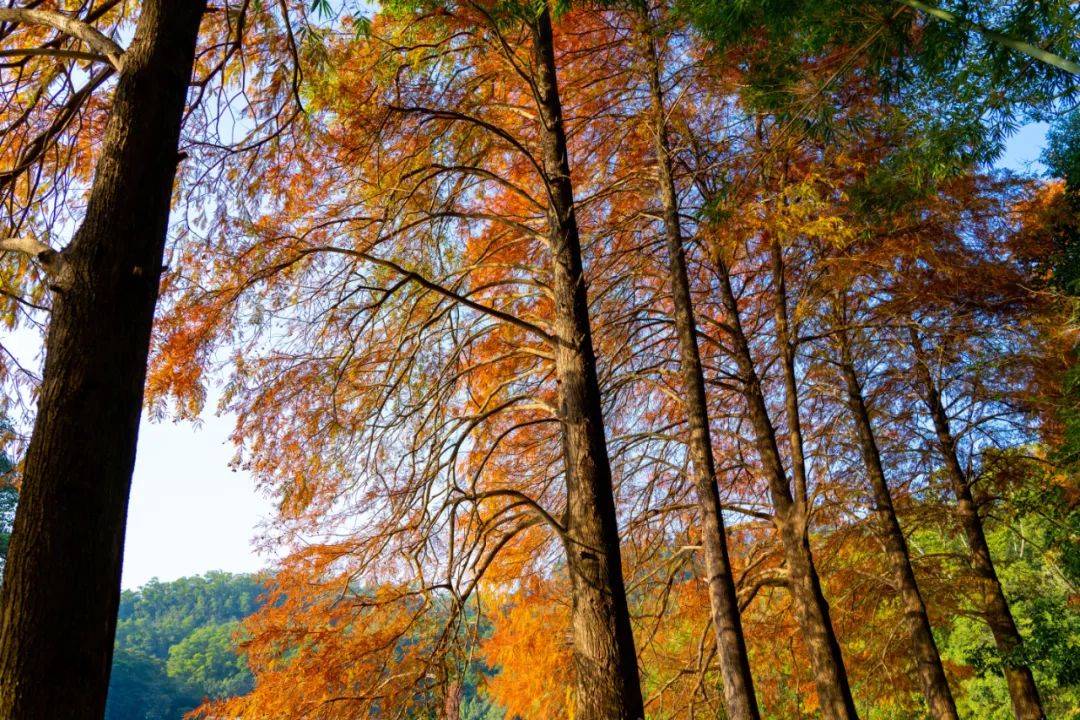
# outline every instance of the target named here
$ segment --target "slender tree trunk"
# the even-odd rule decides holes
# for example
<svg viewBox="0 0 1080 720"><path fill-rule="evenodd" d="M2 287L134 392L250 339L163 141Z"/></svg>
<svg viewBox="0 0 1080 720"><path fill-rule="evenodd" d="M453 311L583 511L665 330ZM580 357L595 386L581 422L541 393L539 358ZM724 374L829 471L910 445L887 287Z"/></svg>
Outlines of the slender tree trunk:
<svg viewBox="0 0 1080 720"><path fill-rule="evenodd" d="M769 487L774 513L774 522L780 535L797 622L808 651L823 717L827 720L856 720L857 715L849 687L840 649L832 624L828 603L823 594L810 547L804 507L793 495L780 453L776 431L770 419L761 384L741 322L736 298L731 284L730 271L718 248L713 248L714 262L718 271L721 300L729 318L732 355L743 382L748 415L755 438L755 444Z"/></svg>
<svg viewBox="0 0 1080 720"><path fill-rule="evenodd" d="M678 200L674 183L659 60L647 11L642 12L641 42L647 64L653 120L659 191L664 213L664 223L674 307L674 317L679 345L680 370L690 432L688 445L692 464L692 474L702 521L702 536L713 626L716 636L727 716L733 720L757 720L759 716L733 575L730 564L725 526L717 485L703 370L700 357L679 214Z"/></svg>
<svg viewBox="0 0 1080 720"><path fill-rule="evenodd" d="M124 57L84 222L63 254L67 282L56 291L47 339L44 375L36 421L25 462L23 491L12 537L11 554L0 601L0 717L9 720L96 720L103 717L114 641L127 506L141 408L147 357L177 157L180 123L192 69L195 42L205 3L201 0L144 0L134 39Z"/></svg>
<svg viewBox="0 0 1080 720"><path fill-rule="evenodd" d="M915 375L933 423L939 451L942 455L946 473L957 501L956 511L969 548L969 561L982 586L983 594L982 614L989 626L1002 661L1015 716L1020 720L1042 720L1045 716L1031 669L1023 657L1023 643L997 575L967 474L960 463L956 443L940 393L931 374L918 331L913 327L909 327L910 341L915 354Z"/></svg>
<svg viewBox="0 0 1080 720"><path fill-rule="evenodd" d="M786 528L781 532L791 534L789 545L801 548L791 555L806 567L791 566L793 590L799 588L795 606L806 604L803 613L812 638L811 653L823 715L834 718L857 718L839 643L832 625L830 609L822 591L808 540L808 485L795 365L796 345L789 326L786 279L782 248L777 238L771 240L771 255L775 304L774 313L784 387L784 397L789 433L789 444L794 484L794 502Z"/></svg>
<svg viewBox="0 0 1080 720"><path fill-rule="evenodd" d="M612 478L603 422L601 399L589 319L589 313L560 97L558 91L550 11L545 3L532 25L535 81L540 110L542 159L550 194L549 219L555 313L555 360L567 479L566 549L572 584L572 627L575 685L573 717L577 720L640 720L644 715L634 642L623 577Z"/></svg>
<svg viewBox="0 0 1080 720"><path fill-rule="evenodd" d="M805 531L808 521L807 498L807 474L800 414L795 364L796 346L789 327L786 278L782 247L777 239L772 238L770 249L771 253L774 296L774 315L784 388L785 411L788 419L788 442L790 450L796 509Z"/></svg>
<svg viewBox="0 0 1080 720"><path fill-rule="evenodd" d="M911 640L922 690L932 717L936 720L958 720L958 713L949 687L922 596L918 587L910 559L907 542L895 512L891 495L884 472L879 449L852 356L849 339L841 318L836 336L840 357L840 367L847 394L847 402L854 421L860 452L872 492L875 513L892 573L903 604L905 622Z"/></svg>

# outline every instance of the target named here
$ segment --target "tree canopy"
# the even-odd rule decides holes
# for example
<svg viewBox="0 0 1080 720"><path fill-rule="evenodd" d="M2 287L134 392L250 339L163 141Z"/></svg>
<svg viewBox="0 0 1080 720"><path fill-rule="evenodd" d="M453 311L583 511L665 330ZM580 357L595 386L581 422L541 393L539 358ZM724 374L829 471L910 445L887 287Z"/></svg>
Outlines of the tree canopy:
<svg viewBox="0 0 1080 720"><path fill-rule="evenodd" d="M1080 157L1078 7L1067 0L647 1L597 3L427 0L382 3L147 0L143 4L55 2L0 8L0 201L9 236L0 240L0 310L9 327L46 337L40 371L9 351L0 360L20 492L0 610L0 714L14 719L119 717L390 718L566 720L1071 718L1079 701L1080 463ZM233 414L236 461L276 503L258 543L273 561L264 578L211 574L119 593L119 575L140 412L191 421L208 409ZM1024 123L1052 120L1040 176L996 167L1006 140ZM71 679L61 696L39 681L49 675Z"/></svg>

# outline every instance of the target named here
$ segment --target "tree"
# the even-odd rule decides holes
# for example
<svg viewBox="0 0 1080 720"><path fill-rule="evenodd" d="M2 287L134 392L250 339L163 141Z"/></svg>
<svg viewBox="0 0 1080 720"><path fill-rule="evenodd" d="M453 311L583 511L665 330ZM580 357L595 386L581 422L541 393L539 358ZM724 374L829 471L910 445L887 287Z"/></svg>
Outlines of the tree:
<svg viewBox="0 0 1080 720"><path fill-rule="evenodd" d="M668 272L674 307L673 313L678 335L679 359L690 436L689 443L702 526L702 536L713 618L721 664L727 715L735 720L756 720L759 716L743 632L734 577L728 552L726 532L718 489L706 395L706 385L700 356L685 253L667 117L669 110L666 103L654 22L647 2L641 9L639 43L643 48L648 78L652 132L654 137L658 180L658 193L663 211L663 223L669 267Z"/></svg>
<svg viewBox="0 0 1080 720"><path fill-rule="evenodd" d="M246 659L237 652L235 638L240 629L239 622L233 622L202 626L170 648L166 669L169 676L182 681L186 686L198 689L200 696L215 699L225 698L246 693L251 690L252 678L247 666Z"/></svg>
<svg viewBox="0 0 1080 720"><path fill-rule="evenodd" d="M167 675L163 662L138 650L127 648L118 648L114 654L105 717L110 720L133 718L140 720L171 720L184 714L199 702L200 696L188 694L178 688L173 680Z"/></svg>
<svg viewBox="0 0 1080 720"><path fill-rule="evenodd" d="M911 639L924 695L933 718L954 719L959 717L936 643L926 607L914 573L906 539L898 519L885 473L880 450L855 364L848 327L852 320L847 307L847 297L838 301L837 327L834 338L839 354L839 365L856 431L859 449L872 492L873 510L878 517L896 586L903 600L905 619Z"/></svg>
<svg viewBox="0 0 1080 720"><path fill-rule="evenodd" d="M60 252L37 246L34 251L56 287L47 342L47 359L37 417L24 464L21 505L12 534L10 557L0 603L0 714L13 719L50 716L97 718L104 711L118 598L124 529L152 320L161 269L181 120L204 3L188 1L144 3L132 43L121 55L109 46L108 62L97 78L118 71L117 86L85 218L69 247ZM56 693L49 678L70 679L65 693ZM83 22L61 16L90 37L99 38ZM22 13L9 20L40 22Z"/></svg>
<svg viewBox="0 0 1080 720"><path fill-rule="evenodd" d="M771 43L760 28L726 44L684 29L671 8L525 6L483 3L385 5L369 19L345 15L303 37L297 91L308 113L254 154L210 158L212 212L191 218L173 277L149 384L156 410L176 396L181 415L199 409L214 368L229 369L223 407L236 412L239 459L279 501L267 541L284 550L268 602L243 625L244 647L255 678L250 693L206 704L205 715L455 716L469 703L469 678L482 674L489 697L520 716L624 717L637 711L679 718L745 714L877 718L918 715L925 698L941 718L968 707L972 662L934 647L959 614L982 613L982 585L964 564L942 454L916 387L908 331L913 317L934 346L930 359L976 503L993 508L989 484L1010 496L1021 464L999 472L1001 454L1056 441L1035 407L1054 366L1045 328L1063 317L1033 292L1039 274L1015 230L1024 184L976 172L994 145L982 120L964 113L980 87L965 84L958 99L893 91L877 59L907 63L909 46L863 50L892 27L868 4L872 22L808 36L795 24L814 8L792 3L792 43ZM905 44L937 29L898 6L888 18ZM1012 86L995 122L1061 78L1038 69L1035 89ZM942 91L921 55L916 85ZM927 527L941 536L942 553L925 552Z"/></svg>
<svg viewBox="0 0 1080 720"><path fill-rule="evenodd" d="M377 586L375 548L430 560L431 566L409 569L418 596L449 590L460 612L504 546L544 529L561 546L572 575L577 717L637 717L642 714L632 634L622 577L615 500L585 277L571 162L556 66L559 51L548 7L391 6L349 47L357 49L345 71L359 82L337 97L325 92L343 73L323 75L313 87L333 122L325 138L337 153L296 160L306 169L273 167L305 190L286 197L280 214L248 226L261 242L220 256L224 288L212 294L195 291L193 305L178 314L163 348L163 385L185 376L198 359L171 352L212 342L214 333L227 333L244 291L275 293L296 275L327 272L343 294L307 299L336 306L317 321L348 328L317 339L335 345L325 356L305 350L288 375L261 387L242 421L261 424L257 467L286 480L284 514L301 522L334 507L320 504L350 487L349 502L385 481L397 489L368 510L380 520L354 532L348 555ZM499 467L512 443L531 444L535 437L511 437L519 427L559 441L542 447L540 461L519 480ZM297 449L282 425L309 422L332 443ZM325 380L349 411L326 427L318 403ZM340 162L349 172L316 189L312 174ZM329 460L365 436L372 441L359 460ZM266 449L283 442L293 448L288 461L271 463ZM447 62L475 63L479 71L446 78ZM317 219L295 212L320 196ZM357 166L358 147L378 148L365 166ZM271 409L294 399L297 415L282 415ZM420 517L405 497L423 498ZM404 458L395 468L380 461L391 456ZM387 591L389 605L408 593ZM386 322L395 330L387 337L377 325ZM329 585L351 587L342 576Z"/></svg>
<svg viewBox="0 0 1080 720"><path fill-rule="evenodd" d="M561 101L557 89L555 53L549 8L545 4L531 26L537 100L543 132L541 136L541 157L552 200L548 209L553 281L555 361L559 392L559 420L563 425L567 478L566 550L573 591L571 618L575 652L576 687L574 716L586 720L609 718L633 720L644 715L632 632L623 581L616 512L589 316Z"/></svg>
<svg viewBox="0 0 1080 720"><path fill-rule="evenodd" d="M252 680L246 660L239 651L239 622L257 610L263 588L258 577L211 573L203 577L185 578L166 583L154 580L137 590L122 592L119 612L114 656L105 715L107 720L134 718L173 720L191 711L207 698L218 699L249 691Z"/></svg>
<svg viewBox="0 0 1080 720"><path fill-rule="evenodd" d="M938 446L957 504L957 514L966 537L972 567L984 585L984 617L992 632L1003 663L1015 714L1019 720L1038 720L1044 717L1041 702L1031 669L1023 654L1023 642L1012 615L995 568L968 476L960 463L956 448L956 441L940 391L931 374L928 357L918 330L911 327L910 337L915 357L914 369L925 404L931 417Z"/></svg>
<svg viewBox="0 0 1080 720"><path fill-rule="evenodd" d="M714 220L700 232L716 272L716 292L722 313L719 325L725 336L717 343L732 362L754 441L773 511L772 520L779 535L796 616L809 651L822 712L828 718L852 718L857 716L842 656L809 542L810 501L796 365L799 328L792 328L788 300L787 274L779 226L768 224L782 214L768 200L754 208L760 216L748 212L746 224L722 226ZM787 448L790 476L781 451L782 434L772 415L743 316L746 309L740 301L734 279L735 262L745 262L749 268L744 293L751 282L761 282L763 271L770 303L751 310L772 315L773 348L781 370L780 393L787 432ZM719 207L721 182L705 170L713 164L712 157L702 156L693 159L698 170L698 189L706 206ZM747 184L750 193L757 191L783 197L787 188ZM756 199L746 198L748 206Z"/></svg>

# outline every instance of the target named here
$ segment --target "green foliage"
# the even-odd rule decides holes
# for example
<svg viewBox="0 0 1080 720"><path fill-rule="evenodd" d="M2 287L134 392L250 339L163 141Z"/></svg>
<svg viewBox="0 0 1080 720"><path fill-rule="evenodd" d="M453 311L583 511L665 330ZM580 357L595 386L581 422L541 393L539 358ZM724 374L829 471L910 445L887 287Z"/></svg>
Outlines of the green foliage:
<svg viewBox="0 0 1080 720"><path fill-rule="evenodd" d="M262 587L257 578L247 575L213 572L201 577L182 578L171 582L152 580L137 591L125 591L121 598L117 631L117 646L134 648L165 661L170 649L200 627L242 619L255 611Z"/></svg>
<svg viewBox="0 0 1080 720"><path fill-rule="evenodd" d="M6 563L10 538L14 520L14 516L18 501L18 492L13 482L13 464L5 454L0 453L0 578L1 580Z"/></svg>
<svg viewBox="0 0 1080 720"><path fill-rule="evenodd" d="M1065 293L1075 298L1080 297L1080 110L1074 110L1053 124L1047 137L1047 145L1041 158L1051 175L1065 181L1065 188L1061 212L1051 228L1054 251L1049 261L1052 284ZM1080 471L1080 363L1067 370L1063 379L1060 418L1064 429L1062 445L1059 451L1059 460L1076 472Z"/></svg>
<svg viewBox="0 0 1080 720"><path fill-rule="evenodd" d="M1080 27L1080 14L1070 0L1024 0L1006 3L972 3L960 0L927 3L965 20L960 23L942 21L899 0L846 3L839 0L680 0L676 7L719 52L732 53L747 70L750 81L744 91L744 103L751 112L773 115L781 122L803 121L818 135L831 133L845 99L842 88L847 80L863 83L912 120L912 133L942 147L951 141L953 153L981 160L990 159L1000 152L1004 138L1025 118L1048 118L1062 107L1068 107L1080 90L1080 77L1038 61L975 29L972 23L1075 61L1078 57L1074 39ZM831 56L838 59L827 74L814 76L820 61ZM981 131L973 139L971 128ZM927 134L941 130L939 138ZM955 138L956 127L964 131Z"/></svg>
<svg viewBox="0 0 1080 720"><path fill-rule="evenodd" d="M1054 176L1065 179L1075 189L1080 189L1080 111L1073 111L1054 123L1047 135L1047 144L1042 155L1042 161Z"/></svg>
<svg viewBox="0 0 1080 720"><path fill-rule="evenodd" d="M482 696L476 694L476 687L467 685L466 692L472 691L472 697L467 696L463 699L461 707L461 720L504 720L506 712Z"/></svg>
<svg viewBox="0 0 1080 720"><path fill-rule="evenodd" d="M131 648L117 648L114 655L106 715L108 720L179 720L183 714L198 705L201 696L187 691L167 675L164 664L161 660Z"/></svg>
<svg viewBox="0 0 1080 720"><path fill-rule="evenodd" d="M251 689L252 679L244 658L236 652L236 636L240 628L239 622L234 621L200 627L170 649L166 669L170 678L183 678L188 685L199 688L209 697L220 698L246 693Z"/></svg>
<svg viewBox="0 0 1080 720"><path fill-rule="evenodd" d="M1054 283L1069 294L1080 295L1080 110L1074 110L1052 126L1047 138L1047 146L1041 158L1052 175L1065 180L1064 214L1054 229L1056 249L1053 265Z"/></svg>
<svg viewBox="0 0 1080 720"><path fill-rule="evenodd" d="M1080 510L1070 505L1060 487L1048 486L1033 467L1031 483L992 508L986 523L987 536L1012 612L1025 641L1024 656L1032 667L1050 717L1066 720L1080 718L1080 614L1075 610L1073 598L1080 568ZM939 643L945 661L970 667L971 673L960 677L953 689L963 717L993 720L1008 720L1013 717L1007 688L1002 672L1003 659L997 651L986 623L975 614L955 614L947 625L940 628ZM927 554L962 550L956 538L947 539L930 532L917 534L914 544Z"/></svg>
<svg viewBox="0 0 1080 720"><path fill-rule="evenodd" d="M1064 429L1061 448L1058 453L1061 462L1075 472L1080 468L1080 364L1074 366L1067 371L1063 385L1063 400L1060 415ZM1080 567L1080 558L1076 563Z"/></svg>
<svg viewBox="0 0 1080 720"><path fill-rule="evenodd" d="M106 716L107 720L177 720L200 704L204 698L218 698L246 692L251 688L252 678L245 661L236 651L235 637L241 620L256 610L262 587L257 577L216 572L200 577L184 578L171 582L152 581L136 591L125 591L121 599L114 660Z"/></svg>

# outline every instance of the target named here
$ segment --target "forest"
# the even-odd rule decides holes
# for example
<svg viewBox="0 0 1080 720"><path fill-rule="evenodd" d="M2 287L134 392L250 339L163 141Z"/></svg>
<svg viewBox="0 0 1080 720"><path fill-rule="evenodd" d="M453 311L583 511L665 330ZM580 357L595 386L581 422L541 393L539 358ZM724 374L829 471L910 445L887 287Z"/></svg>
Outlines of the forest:
<svg viewBox="0 0 1080 720"><path fill-rule="evenodd" d="M110 720L178 720L208 698L222 698L247 692L251 689L251 675L237 646L236 637L240 621L256 611L263 586L257 577L208 572L204 577L183 578L170 582L151 581L135 591L124 591L121 596L105 719Z"/></svg>
<svg viewBox="0 0 1080 720"><path fill-rule="evenodd" d="M1070 0L385 0L7 0L0 10L0 557L0 720L69 719L788 720L1080 720L1080 6ZM268 564L259 576L214 573L120 591L132 482L142 420L198 425L206 411L232 417L233 462L274 505L255 542ZM1020 169L1002 163L1009 140L1033 129L1043 138L1039 162ZM192 534L215 530L190 517Z"/></svg>

